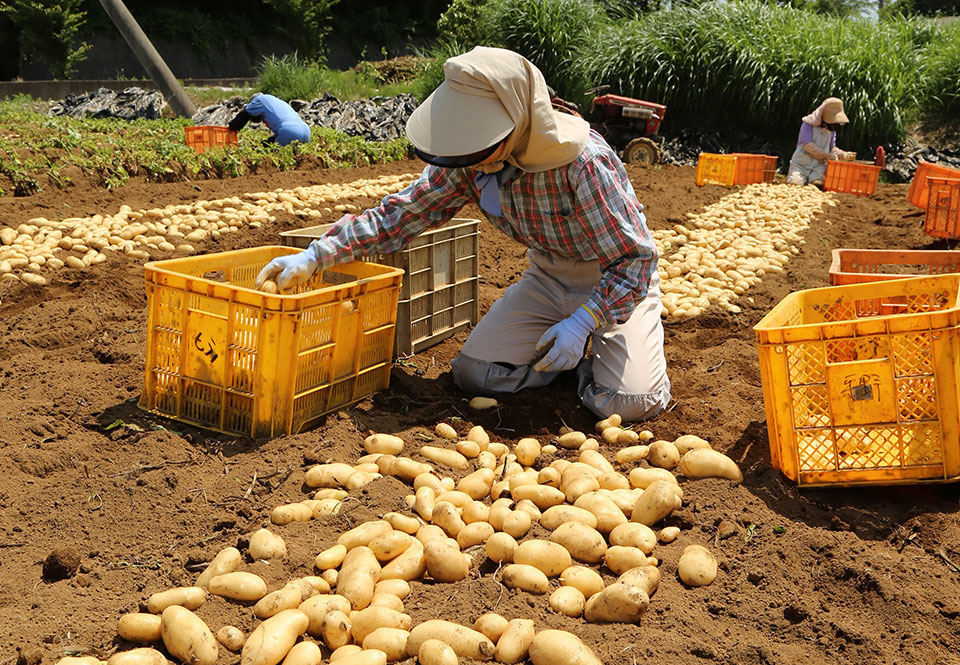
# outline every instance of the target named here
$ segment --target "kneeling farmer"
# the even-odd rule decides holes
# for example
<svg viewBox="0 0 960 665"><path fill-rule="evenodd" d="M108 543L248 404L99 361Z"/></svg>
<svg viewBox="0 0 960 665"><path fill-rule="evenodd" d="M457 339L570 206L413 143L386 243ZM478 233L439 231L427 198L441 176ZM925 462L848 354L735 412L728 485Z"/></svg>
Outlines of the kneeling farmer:
<svg viewBox="0 0 960 665"><path fill-rule="evenodd" d="M405 130L419 157L428 164L419 179L401 192L385 197L378 208L347 216L303 252L274 259L258 274L257 285L274 278L282 290L308 279L315 271L371 254L397 252L424 231L447 223L465 204L478 203L495 226L527 247L530 267L479 322L452 363L455 382L465 393L493 395L546 386L563 371L578 368L578 393L584 405L600 417L618 413L631 422L659 414L671 398L663 347L657 250L624 167L612 149L583 119L553 111L542 73L522 56L507 50L481 47L445 61L445 80L412 115ZM592 357L584 362L587 341L592 339Z"/></svg>

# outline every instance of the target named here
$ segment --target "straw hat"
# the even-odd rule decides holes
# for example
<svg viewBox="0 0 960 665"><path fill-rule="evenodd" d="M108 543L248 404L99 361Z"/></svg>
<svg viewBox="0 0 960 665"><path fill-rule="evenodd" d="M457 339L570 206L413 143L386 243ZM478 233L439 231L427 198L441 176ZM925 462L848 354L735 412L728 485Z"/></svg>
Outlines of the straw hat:
<svg viewBox="0 0 960 665"><path fill-rule="evenodd" d="M832 97L825 99L822 105L823 109L823 121L830 124L845 124L850 121L844 111L843 102L838 98Z"/></svg>

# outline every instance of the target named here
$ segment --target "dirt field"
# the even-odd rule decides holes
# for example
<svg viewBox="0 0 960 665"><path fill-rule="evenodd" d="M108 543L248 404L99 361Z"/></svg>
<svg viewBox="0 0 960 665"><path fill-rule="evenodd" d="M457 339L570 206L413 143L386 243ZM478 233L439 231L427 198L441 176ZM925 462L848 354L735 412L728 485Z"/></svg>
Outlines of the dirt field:
<svg viewBox="0 0 960 665"><path fill-rule="evenodd" d="M317 461L356 461L369 431L393 432L419 447L441 419L463 433L476 423L508 445L527 435L548 443L563 424L590 432L596 419L577 403L574 376L561 378L553 387L507 399L496 412L472 412L450 378L449 365L466 332L394 366L390 389L330 417L319 428L298 435L257 441L213 433L143 413L135 407L143 383L146 319L142 261L115 256L83 273L59 270L46 288L0 285L0 455L0 663L53 663L64 654L107 655L130 646L117 637L117 617L140 608L152 592L192 583L202 566L226 545L241 547L278 504L309 498L303 472ZM503 588L485 565L480 576L455 584L416 582L405 606L415 623L438 617L471 624L484 611L535 619L537 630L554 626L578 633L607 665L651 662L655 657L679 665L705 662L792 665L811 663L960 663L960 522L957 485L863 489L799 490L771 466L753 325L791 290L826 285L831 249L837 247L942 248L921 233L922 213L906 204L907 185L882 185L870 199L845 195L806 232L806 245L782 275L769 275L740 299L742 314L708 312L699 318L666 324L666 345L674 399L669 411L645 425L660 439L698 433L741 464L745 482L680 479L686 501L668 522L683 528L677 542L657 547L663 579L639 625L590 625L552 612L546 598ZM0 225L15 226L40 214L53 219L162 205L297 185L339 182L420 170L417 162L361 169L304 171L217 181L155 185L135 182L114 193L81 184L24 198L0 198ZM354 493L338 516L275 528L286 540L289 554L282 564L248 563L244 569L263 575L272 589L297 576L314 574L313 558L349 526L403 506L409 487L385 477ZM634 167L629 171L652 228L667 228L731 191L721 187L696 188L692 167ZM484 222L481 226L481 312L485 310L526 267L524 251ZM720 559L720 577L709 587L688 590L676 577L676 563L685 544L706 543ZM275 224L210 241L199 248L207 252L278 243L277 232L303 225L282 213ZM248 632L258 624L248 606L211 596L197 612L214 630L229 622ZM79 558L77 574L55 582L43 578L43 562L55 549ZM219 664L239 662L239 656L221 649ZM536 524L531 534L548 533Z"/></svg>

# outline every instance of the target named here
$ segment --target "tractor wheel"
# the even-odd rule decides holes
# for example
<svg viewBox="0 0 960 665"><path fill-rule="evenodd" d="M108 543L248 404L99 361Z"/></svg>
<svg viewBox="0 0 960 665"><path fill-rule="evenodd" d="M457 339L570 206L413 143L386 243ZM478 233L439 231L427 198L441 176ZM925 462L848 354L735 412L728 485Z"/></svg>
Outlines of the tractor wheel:
<svg viewBox="0 0 960 665"><path fill-rule="evenodd" d="M661 150L658 144L654 141L645 137L639 137L631 140L624 149L624 162L629 163L633 162L652 165L660 163L661 159Z"/></svg>

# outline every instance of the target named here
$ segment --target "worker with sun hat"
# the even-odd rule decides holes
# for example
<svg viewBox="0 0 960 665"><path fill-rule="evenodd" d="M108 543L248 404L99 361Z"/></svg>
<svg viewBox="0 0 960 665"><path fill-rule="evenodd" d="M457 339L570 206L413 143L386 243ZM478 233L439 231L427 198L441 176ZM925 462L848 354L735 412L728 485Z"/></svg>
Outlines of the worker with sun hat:
<svg viewBox="0 0 960 665"><path fill-rule="evenodd" d="M444 62L445 81L412 114L405 129L418 157L427 163L419 179L400 192L385 197L379 206L356 215L348 214L301 253L275 258L259 273L256 284L275 279L281 290L309 279L315 271L371 254L397 252L424 231L447 223L465 204L477 203L493 225L528 248L529 268L482 317L451 364L455 383L467 393L495 395L548 385L564 370L578 369L578 392L583 404L599 417L619 413L627 422L649 418L660 412L671 399L663 347L657 249L623 164L603 139L582 118L554 111L543 75L528 59L505 49L478 47Z"/></svg>

